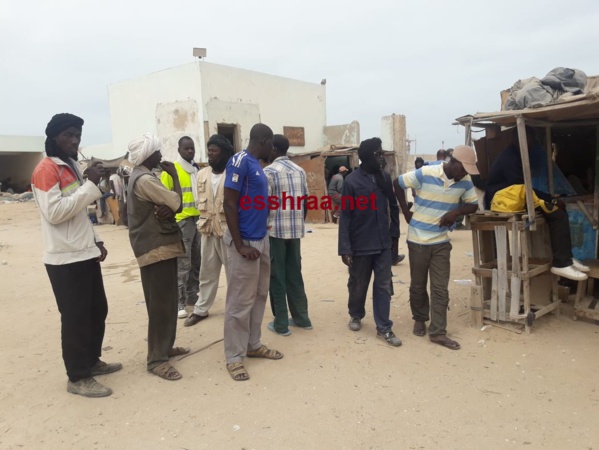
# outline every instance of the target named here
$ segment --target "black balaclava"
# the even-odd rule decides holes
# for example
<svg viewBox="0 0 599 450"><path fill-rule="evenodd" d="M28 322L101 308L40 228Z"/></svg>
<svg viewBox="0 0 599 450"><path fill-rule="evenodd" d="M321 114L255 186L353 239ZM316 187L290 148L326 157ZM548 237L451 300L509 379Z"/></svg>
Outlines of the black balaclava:
<svg viewBox="0 0 599 450"><path fill-rule="evenodd" d="M222 135L217 134L212 136L211 136L207 143L207 147L211 145L215 145L221 149L220 159L213 165L210 166L219 173L224 171L226 167L228 161L234 153L234 149L232 145L228 139Z"/></svg>
<svg viewBox="0 0 599 450"><path fill-rule="evenodd" d="M53 116L46 128L45 133L47 137L45 143L45 150L48 157L57 157L67 163L69 163L70 158L77 160L78 156L76 153L74 157L71 157L58 147L54 139L58 135L65 130L71 127L81 130L84 123L83 119L72 114L66 113L61 113Z"/></svg>
<svg viewBox="0 0 599 450"><path fill-rule="evenodd" d="M378 138L372 138L361 142L358 150L358 154L361 161L360 168L369 174L374 176L377 184L380 189L388 195L393 195L390 191L390 187L385 178L382 168L376 158L375 153L380 147L381 149L382 141Z"/></svg>

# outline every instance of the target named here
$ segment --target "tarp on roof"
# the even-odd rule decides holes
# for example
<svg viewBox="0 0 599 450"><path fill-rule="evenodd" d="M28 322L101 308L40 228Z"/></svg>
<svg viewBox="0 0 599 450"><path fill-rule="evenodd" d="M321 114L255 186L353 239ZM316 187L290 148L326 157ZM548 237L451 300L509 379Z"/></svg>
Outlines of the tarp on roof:
<svg viewBox="0 0 599 450"><path fill-rule="evenodd" d="M571 96L551 105L543 107L517 110L482 113L463 116L456 119L457 123L463 125L469 124L481 126L493 124L505 126L515 126L517 117L521 116L528 119L549 123L570 122L589 120L599 120L599 90L596 89L586 94Z"/></svg>

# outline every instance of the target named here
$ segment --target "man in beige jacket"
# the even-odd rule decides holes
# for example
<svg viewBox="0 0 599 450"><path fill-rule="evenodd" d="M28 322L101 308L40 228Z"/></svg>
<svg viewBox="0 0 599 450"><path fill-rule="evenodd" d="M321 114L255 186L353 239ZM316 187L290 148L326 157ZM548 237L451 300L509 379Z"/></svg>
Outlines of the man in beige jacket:
<svg viewBox="0 0 599 450"><path fill-rule="evenodd" d="M224 186L224 172L228 161L235 152L232 145L223 135L212 135L207 144L209 166L201 170L197 176L198 197L197 202L197 208L200 212L200 217L197 225L201 236L201 256L202 264L200 268L200 289L193 313L184 321L184 326L188 327L194 325L208 317L209 311L215 300L217 294L221 268L227 264L226 246L223 240L223 236L227 226L223 208Z"/></svg>

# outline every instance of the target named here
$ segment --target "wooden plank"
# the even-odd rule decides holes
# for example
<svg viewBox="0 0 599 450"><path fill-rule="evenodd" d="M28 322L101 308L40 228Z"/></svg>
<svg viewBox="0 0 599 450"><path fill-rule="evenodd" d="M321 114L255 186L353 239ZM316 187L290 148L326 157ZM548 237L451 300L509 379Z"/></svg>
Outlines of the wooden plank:
<svg viewBox="0 0 599 450"><path fill-rule="evenodd" d="M599 223L599 178L598 173L599 175L599 125L596 128L596 155L595 166L594 189L594 208L593 215L595 223Z"/></svg>
<svg viewBox="0 0 599 450"><path fill-rule="evenodd" d="M473 326L479 329L482 327L483 321L483 294L481 285L473 285L471 288L471 318Z"/></svg>
<svg viewBox="0 0 599 450"><path fill-rule="evenodd" d="M545 130L546 136L546 146L548 167L549 187L549 192L553 197L554 193L554 187L553 164L553 160L552 155L553 151L552 148L551 131L551 127L547 126Z"/></svg>
<svg viewBox="0 0 599 450"><path fill-rule="evenodd" d="M532 181L529 156L526 136L525 119L521 116L517 116L517 126L520 150L526 193L526 202L529 221L531 230L536 230L535 217L535 210L532 185Z"/></svg>
<svg viewBox="0 0 599 450"><path fill-rule="evenodd" d="M490 312L490 316L492 321L497 321L497 309L498 297L497 293L498 275L498 270L493 268L492 279L491 297Z"/></svg>
<svg viewBox="0 0 599 450"><path fill-rule="evenodd" d="M519 239L520 239L517 222L512 222L512 264L511 285L510 289L511 293L510 311L509 316L513 318L518 315L519 311L520 303L521 273L520 272L520 250Z"/></svg>
<svg viewBox="0 0 599 450"><path fill-rule="evenodd" d="M530 279L550 270L551 266L551 264L544 264L546 265L539 266L532 269L530 269L525 273L522 274L522 279L525 280L530 280Z"/></svg>
<svg viewBox="0 0 599 450"><path fill-rule="evenodd" d="M504 226L498 226L495 230L495 235L497 246L497 284L498 306L498 314L499 320L504 321L506 320L506 305L507 283L507 228Z"/></svg>
<svg viewBox="0 0 599 450"><path fill-rule="evenodd" d="M530 312L531 299L530 292L530 282L528 277L529 273L529 255L530 251L529 244L529 239L528 239L530 231L520 231L520 239L522 259L522 267L521 271L523 276L523 280L522 289L523 289L524 317ZM526 329L527 333L531 331L527 325Z"/></svg>

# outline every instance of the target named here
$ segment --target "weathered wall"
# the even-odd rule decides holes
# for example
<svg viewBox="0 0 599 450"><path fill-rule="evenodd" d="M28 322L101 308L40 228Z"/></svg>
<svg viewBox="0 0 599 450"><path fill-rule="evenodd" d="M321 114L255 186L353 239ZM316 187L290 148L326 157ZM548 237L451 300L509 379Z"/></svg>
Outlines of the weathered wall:
<svg viewBox="0 0 599 450"><path fill-rule="evenodd" d="M291 152L305 152L323 147L323 130L326 123L326 86L246 70L202 62L200 65L202 84L204 120L208 122L207 130L209 134L217 133L217 123L234 124L238 125L241 146L245 148L249 141L249 131L256 122L261 122L271 127L274 133L283 134L283 126L304 127L305 137L305 147L290 147Z"/></svg>
<svg viewBox="0 0 599 450"><path fill-rule="evenodd" d="M202 123L203 110L199 61L194 63L157 72L135 79L114 84L109 86L109 102L114 152L118 156L126 153L128 144L133 139L144 133L150 132L158 135L163 141L163 157L167 160L174 160L177 155L177 140L184 135L190 135L196 142L196 160L205 160L204 141L204 131Z"/></svg>
<svg viewBox="0 0 599 450"><path fill-rule="evenodd" d="M356 146L360 144L360 127L359 122L355 121L350 122L352 123L341 125L324 126L324 146L334 145L351 146Z"/></svg>
<svg viewBox="0 0 599 450"><path fill-rule="evenodd" d="M407 160L408 156L406 138L406 119L404 115L399 115L393 114L390 116L383 116L381 124L381 136L383 149L394 151L396 155L397 173L405 173L407 166Z"/></svg>

